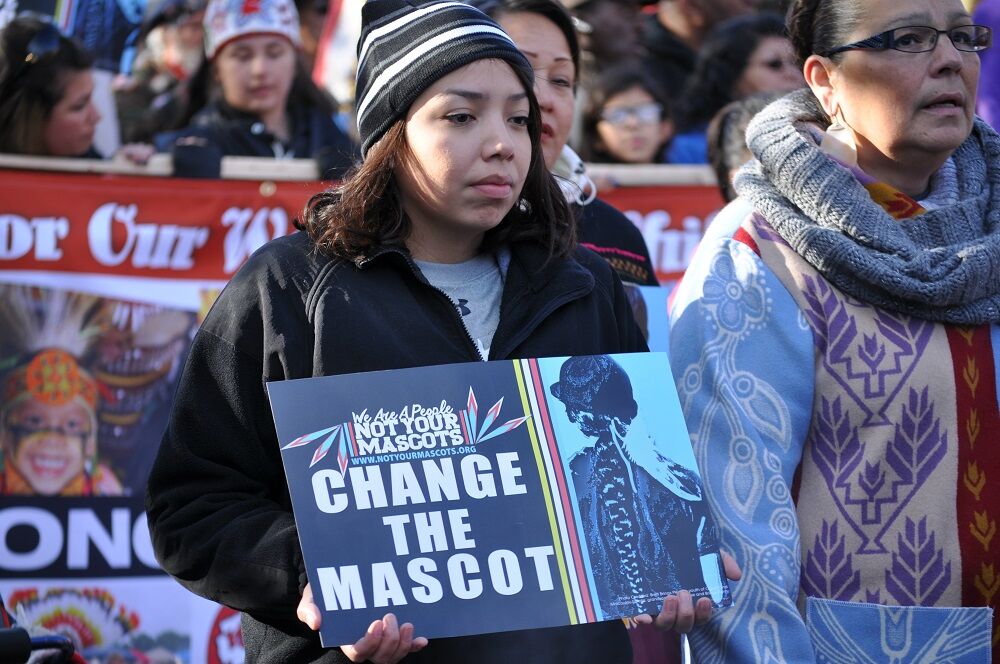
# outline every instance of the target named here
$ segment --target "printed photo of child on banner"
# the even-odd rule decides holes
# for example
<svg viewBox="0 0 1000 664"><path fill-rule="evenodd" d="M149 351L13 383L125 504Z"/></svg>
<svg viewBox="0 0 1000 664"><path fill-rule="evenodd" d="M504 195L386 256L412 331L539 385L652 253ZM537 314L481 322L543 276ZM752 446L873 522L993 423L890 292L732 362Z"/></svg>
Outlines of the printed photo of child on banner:
<svg viewBox="0 0 1000 664"><path fill-rule="evenodd" d="M121 301L67 290L0 284L0 495L75 496L143 495L145 479L159 440L179 364L196 326L195 313Z"/></svg>

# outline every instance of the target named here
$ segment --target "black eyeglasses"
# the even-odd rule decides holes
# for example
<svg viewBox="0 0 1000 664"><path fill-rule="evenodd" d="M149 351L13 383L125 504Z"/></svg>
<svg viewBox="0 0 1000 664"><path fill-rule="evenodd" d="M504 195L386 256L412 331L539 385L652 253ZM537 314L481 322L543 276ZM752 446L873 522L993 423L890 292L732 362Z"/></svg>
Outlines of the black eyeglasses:
<svg viewBox="0 0 1000 664"><path fill-rule="evenodd" d="M624 106L605 109L601 114L601 118L605 121L613 125L617 126L626 124L629 120L634 118L638 124L651 124L658 122L662 119L663 108L661 104L653 102L632 106Z"/></svg>
<svg viewBox="0 0 1000 664"><path fill-rule="evenodd" d="M941 34L946 34L957 50L968 52L981 52L992 46L992 28L982 25L967 25L945 30L940 30L927 26L909 26L892 29L863 40L835 48L822 55L829 56L855 49L880 50L892 49L909 53L931 52L935 49Z"/></svg>
<svg viewBox="0 0 1000 664"><path fill-rule="evenodd" d="M788 60L777 58L766 60L750 64L755 64L777 72L787 67L793 69L798 69L798 63L793 60Z"/></svg>

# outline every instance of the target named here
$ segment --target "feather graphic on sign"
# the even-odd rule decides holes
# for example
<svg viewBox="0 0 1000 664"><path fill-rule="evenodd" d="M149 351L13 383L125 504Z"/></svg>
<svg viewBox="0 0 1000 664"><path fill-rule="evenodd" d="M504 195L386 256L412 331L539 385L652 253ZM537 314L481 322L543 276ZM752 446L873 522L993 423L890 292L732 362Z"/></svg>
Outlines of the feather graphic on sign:
<svg viewBox="0 0 1000 664"><path fill-rule="evenodd" d="M475 433L477 420L478 406L472 387L470 386L469 394L467 402L467 411L470 427L470 434L473 438L473 442L475 442Z"/></svg>
<svg viewBox="0 0 1000 664"><path fill-rule="evenodd" d="M340 442L337 455L337 462L342 475L346 470L346 469L350 455L350 447L348 443L348 432L346 427L343 427L340 432Z"/></svg>
<svg viewBox="0 0 1000 664"><path fill-rule="evenodd" d="M466 414L469 426L469 433L472 444L477 444L509 432L524 423L531 416L526 416L508 421L491 431L489 429L499 416L502 408L503 398L496 402L487 413L477 435L476 428L478 405L473 391L470 386L468 402L468 410Z"/></svg>
<svg viewBox="0 0 1000 664"><path fill-rule="evenodd" d="M478 438L477 442L480 443L513 430L529 419L528 415L523 417L508 421L493 431L485 435Z"/></svg>
<svg viewBox="0 0 1000 664"><path fill-rule="evenodd" d="M477 441L482 440L483 435L486 433L490 426L496 419L499 414L503 401L502 396L501 399L493 405L487 413L482 425L482 427L476 437Z"/></svg>
<svg viewBox="0 0 1000 664"><path fill-rule="evenodd" d="M326 456L336 440L340 436L342 442L338 451L338 462L345 447L343 429L343 425L339 424L338 425L308 434L297 438L287 445L280 449L284 450L299 447L308 444L326 436L326 437L315 452L309 466L312 467ZM341 465L346 466L346 461Z"/></svg>
<svg viewBox="0 0 1000 664"><path fill-rule="evenodd" d="M281 448L283 450L295 448L309 443L339 428L342 425L336 425L336 426L301 436L297 438L287 445Z"/></svg>
<svg viewBox="0 0 1000 664"><path fill-rule="evenodd" d="M310 464L310 467L312 467L326 456L338 435L339 433L342 439L343 435L343 430L342 425L337 425L332 433L327 437L316 451Z"/></svg>

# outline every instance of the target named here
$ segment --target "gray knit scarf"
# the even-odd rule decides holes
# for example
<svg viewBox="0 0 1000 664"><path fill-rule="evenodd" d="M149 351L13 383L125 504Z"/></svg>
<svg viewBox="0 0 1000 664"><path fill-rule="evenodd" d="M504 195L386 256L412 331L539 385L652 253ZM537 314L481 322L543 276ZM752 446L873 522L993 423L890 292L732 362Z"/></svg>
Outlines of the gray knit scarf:
<svg viewBox="0 0 1000 664"><path fill-rule="evenodd" d="M933 321L961 325L1000 323L1000 136L977 117L971 136L952 155L957 197L941 207L910 219L896 220L877 204L852 173L820 151L808 126L830 123L813 95L805 89L775 102L758 114L747 130L747 142L757 160L743 168L736 179L735 188L791 247L842 292L873 306Z"/></svg>

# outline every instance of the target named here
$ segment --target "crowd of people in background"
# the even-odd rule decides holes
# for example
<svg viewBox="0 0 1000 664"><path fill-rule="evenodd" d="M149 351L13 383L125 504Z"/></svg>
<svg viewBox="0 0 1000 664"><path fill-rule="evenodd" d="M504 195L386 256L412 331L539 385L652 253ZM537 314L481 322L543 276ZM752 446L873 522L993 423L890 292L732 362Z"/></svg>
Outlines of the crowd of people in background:
<svg viewBox="0 0 1000 664"><path fill-rule="evenodd" d="M327 5L317 1L210 2L203 0L151 0L138 31L129 70L113 72L112 97L102 98L91 77L95 59L74 39L62 34L52 18L22 12L0 34L0 153L93 158L125 157L141 165L156 151L173 155L175 175L195 177L217 177L222 155L316 159L323 179L341 179L358 156L351 99L338 99L315 83ZM706 133L713 116L725 105L755 94L787 92L804 84L784 29L782 3L746 0L565 0L579 48L571 76L573 128L561 139L586 161L630 164L709 163ZM102 116L112 114L121 148L102 155L93 139ZM474 3L487 11L503 3L478 0ZM354 59L355 53L339 52L339 59Z"/></svg>
<svg viewBox="0 0 1000 664"><path fill-rule="evenodd" d="M314 82L327 7L323 0L266 0L260 3L216 2L206 16L206 0L151 0L141 25L130 70L115 72L112 99L96 99L89 74L94 60L76 41L61 34L50 18L21 14L2 29L0 49L0 153L107 158L96 149L92 138L102 114L113 114L122 147L114 152L142 164L155 152L172 153L177 176L216 177L221 156L316 158L322 178L340 179L358 157L351 99L337 99ZM573 81L575 126L565 140L586 162L631 164L713 164L712 126L734 116L723 108L757 95L780 95L806 85L784 26L785 0L563 0L581 44ZM988 120L996 104L988 93L980 107ZM997 10L985 1L979 11L984 17ZM480 0L472 3L487 9L499 3ZM350 60L354 53L338 52L337 57Z"/></svg>

